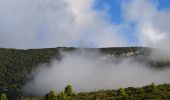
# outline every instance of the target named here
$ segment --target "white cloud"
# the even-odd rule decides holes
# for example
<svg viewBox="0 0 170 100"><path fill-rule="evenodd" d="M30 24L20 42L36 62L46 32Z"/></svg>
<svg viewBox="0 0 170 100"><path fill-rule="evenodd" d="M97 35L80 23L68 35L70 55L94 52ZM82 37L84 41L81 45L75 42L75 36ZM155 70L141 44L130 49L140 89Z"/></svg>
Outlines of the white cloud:
<svg viewBox="0 0 170 100"><path fill-rule="evenodd" d="M119 25L115 25L109 21L108 13L104 10L94 10L94 4L98 1L94 0L39 0L0 0L0 46L3 47L24 48L43 47L69 46L81 46L86 47L90 46L97 47L120 46L126 46L130 45L128 41L124 31L126 28L124 24ZM170 27L170 11L166 10L161 10L157 8L157 2L153 0L125 0L128 1L123 4L123 11L124 17L127 22L131 22L136 24L135 31L136 36L140 43L139 45L149 46L169 49L167 46L170 41L168 38L170 31L169 25ZM126 27L131 27L130 25ZM132 34L131 32L127 34Z"/></svg>
<svg viewBox="0 0 170 100"><path fill-rule="evenodd" d="M114 25L107 20L107 12L103 11L94 10L93 7L96 1L94 0L73 0L75 1L69 0L0 0L0 45L3 47L27 48L38 47L45 47L68 46L81 46L83 42L84 46L92 45L97 47L108 46L122 46L128 44L125 38L121 33L121 29L119 25Z"/></svg>
<svg viewBox="0 0 170 100"><path fill-rule="evenodd" d="M170 19L169 21L170 15L170 11L158 9L158 4L156 1L152 0L128 0L128 2L124 3L123 7L126 19L129 22L131 22L136 24L135 31L135 33L139 40L141 45L154 47L164 49L169 49L169 46L168 46L170 42L169 38L170 36L170 28L169 30L170 23Z"/></svg>

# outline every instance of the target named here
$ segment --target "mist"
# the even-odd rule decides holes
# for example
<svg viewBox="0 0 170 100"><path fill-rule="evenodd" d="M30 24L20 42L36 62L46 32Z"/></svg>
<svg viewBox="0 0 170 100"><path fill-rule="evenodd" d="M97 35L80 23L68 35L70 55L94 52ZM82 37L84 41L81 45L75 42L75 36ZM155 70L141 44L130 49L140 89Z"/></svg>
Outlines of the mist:
<svg viewBox="0 0 170 100"><path fill-rule="evenodd" d="M104 55L97 51L79 50L75 50L77 51L69 52L60 52L61 58L60 60L54 59L49 63L51 64L43 64L38 67L32 74L33 79L26 84L23 89L24 93L26 94L33 95L37 95L39 96L44 95L51 90L58 92L62 91L66 85L70 84L72 85L75 92L86 92L93 91L101 89L117 89L123 87L138 87L150 84L153 82L157 84L169 83L170 81L169 77L170 73L170 69L157 70L136 61L132 58L131 57L123 58L118 61L113 55Z"/></svg>
<svg viewBox="0 0 170 100"><path fill-rule="evenodd" d="M149 60L158 61L170 61L170 45L169 47L170 39L170 27L170 12L169 7L167 10L158 8L157 0L122 0L120 10L120 21L111 21L117 17L112 16L108 11L110 7L104 4L104 9L95 9L96 4L101 0L28 0L0 0L0 46L7 48L17 48L21 49L38 48L63 47L63 46L70 47L96 48L103 47L109 47L136 46L144 46L153 48L157 48L160 50L154 50L149 56ZM117 59L112 55L103 55L98 51L89 51L80 50L72 52L60 52L61 59L52 59L49 64L40 64L37 69L31 73L30 77L33 79L24 86L23 90L25 94L38 95L43 95L51 90L62 91L67 84L71 84L76 92L91 91L102 89L116 89L122 87L127 87L131 86L136 87L146 85L154 82L158 84L170 82L169 75L170 70L168 69L157 70L152 68L129 57L124 58L117 62Z"/></svg>

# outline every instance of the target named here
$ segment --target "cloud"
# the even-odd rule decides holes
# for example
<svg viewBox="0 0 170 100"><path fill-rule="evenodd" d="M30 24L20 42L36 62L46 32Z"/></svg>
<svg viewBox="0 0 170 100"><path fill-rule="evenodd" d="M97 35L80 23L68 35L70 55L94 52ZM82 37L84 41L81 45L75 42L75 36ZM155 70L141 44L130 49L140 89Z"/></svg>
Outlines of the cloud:
<svg viewBox="0 0 170 100"><path fill-rule="evenodd" d="M169 41L170 33L170 28L169 30L170 22L169 18L170 16L170 10L166 10L160 9L158 7L159 5L157 1L151 0L127 0L126 3L123 4L124 15L127 21L127 22L134 23L135 25L135 33L137 38L138 36L138 39L141 45L147 46L154 47L162 49L169 50L170 49L168 45L169 45L170 39Z"/></svg>
<svg viewBox="0 0 170 100"><path fill-rule="evenodd" d="M35 3L35 6L29 5L33 10L35 16L28 18L35 19L35 25L39 22L41 27L44 27L45 33L41 36L40 43L37 42L37 38L34 40L35 46L73 46L86 47L90 46L95 47L118 46L127 46L128 42L123 34L125 29L130 27L136 36L139 42L138 46L139 45L154 47L161 49L167 50L168 52L162 54L160 51L156 51L156 53L151 54L150 59L155 59L155 57L161 57L159 59L169 60L169 58L164 56L169 55L169 46L170 40L168 39L170 31L170 23L168 19L170 18L170 11L166 10L162 10L158 9L156 1L150 0L126 0L122 5L125 22L120 25L115 25L110 22L107 18L108 14L105 10L101 11L93 9L93 7L96 1L92 0L74 0L74 2L69 0L47 0L43 1L36 0L38 1L31 1ZM25 92L29 94L39 95L43 95L51 90L57 89L55 90L60 91L68 84L72 84L76 91L92 91L92 90L116 88L134 86L132 87L146 85L152 83L150 82L155 82L159 84L164 83L169 83L170 81L168 77L170 69L162 70L155 70L148 67L130 58L121 60L119 63L115 63L115 58L109 58L105 61L100 53L78 52L73 52L71 53L63 53L63 57L61 61L53 60L50 64L50 66L46 65L42 65L36 70L34 79L30 82L24 87ZM41 34L36 32L34 33L39 35ZM28 2L27 0L22 2Z"/></svg>
<svg viewBox="0 0 170 100"><path fill-rule="evenodd" d="M45 47L68 46L76 46L91 47L124 46L129 43L125 40L127 39L122 34L122 29L124 29L124 25L115 25L108 21L108 13L104 10L94 10L94 6L96 2L95 0L76 0L72 1L68 0L14 0L0 0L0 44L2 47L23 48L32 48Z"/></svg>
<svg viewBox="0 0 170 100"><path fill-rule="evenodd" d="M104 4L106 8L98 10L93 7L97 4L97 0L75 0L73 1L67 0L20 0L0 0L0 43L1 47L24 48L54 47L63 46L88 47L105 47L124 46L135 45L128 40L136 40L140 42L137 45L156 47L160 48L169 49L168 43L170 42L168 38L170 30L169 27L169 23L170 11L158 8L159 5L157 1L151 0L124 0L123 4L123 11L120 13L124 15L124 18L121 24L113 24L110 20L110 15L107 11L110 5ZM136 34L133 37L127 37L132 34ZM128 25L133 22L134 26ZM129 29L133 29L130 32ZM132 38L134 39L128 39Z"/></svg>
<svg viewBox="0 0 170 100"><path fill-rule="evenodd" d="M67 84L71 84L73 87L74 91L78 92L99 90L100 89L117 89L121 87L136 87L146 85L151 83L154 82L158 84L169 83L170 81L169 77L170 73L170 69L160 70L153 69L143 64L138 62L131 58L122 59L118 62L116 58L115 58L111 55L103 55L99 52L95 51L91 51L79 50L78 51L68 52L61 52L62 58L60 61L56 60L51 61L51 63L47 65L46 64L40 65L34 73L33 71L33 80L29 81L24 87L23 89L25 94L34 95L43 95L50 91L50 90L54 90L58 92L62 91Z"/></svg>

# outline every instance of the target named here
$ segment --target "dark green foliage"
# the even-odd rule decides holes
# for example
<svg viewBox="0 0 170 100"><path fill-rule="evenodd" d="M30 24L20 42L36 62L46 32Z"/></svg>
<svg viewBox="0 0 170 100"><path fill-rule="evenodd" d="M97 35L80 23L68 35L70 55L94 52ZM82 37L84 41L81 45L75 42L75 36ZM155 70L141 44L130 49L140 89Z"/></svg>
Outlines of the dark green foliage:
<svg viewBox="0 0 170 100"><path fill-rule="evenodd" d="M55 92L53 91L51 91L45 95L45 99L48 100L57 100L57 96Z"/></svg>
<svg viewBox="0 0 170 100"><path fill-rule="evenodd" d="M134 52L134 55L131 56L136 56L143 55L141 56L145 55L149 55L151 51L151 49L143 47L116 47L114 48L106 48L108 49L104 48L100 48L100 51L105 54L113 54L118 57L119 57L123 54L126 54L130 52Z"/></svg>
<svg viewBox="0 0 170 100"><path fill-rule="evenodd" d="M49 64L49 61L54 58L60 60L62 59L59 53L61 50L64 51L70 52L76 50L76 48L57 48L37 49L22 50L12 49L8 49L0 48L0 94L4 93L8 95L8 98L14 100L14 98L18 97L22 97L23 95L22 91L20 91L24 85L27 81L31 80L31 78L28 78L28 74L29 76L31 72L36 69L39 64ZM119 58L123 57L121 55L125 53L125 54L129 52L135 52L134 55L130 55L132 56L139 61L144 61L148 62L147 57L151 51L152 50L148 48L138 47L125 47L121 48L108 48L92 49L94 48L85 49L83 50L96 51L101 51L102 54L110 55L114 55L115 57ZM164 68L163 67L170 65L170 62L159 62L149 61L152 66ZM102 95L104 94L99 94Z"/></svg>
<svg viewBox="0 0 170 100"><path fill-rule="evenodd" d="M125 96L126 95L124 90L125 89L122 88L118 89L117 94L121 96Z"/></svg>
<svg viewBox="0 0 170 100"><path fill-rule="evenodd" d="M61 49L65 51L71 50L69 51L75 50L72 48L57 48L39 49L20 50L12 49L4 49L0 48L0 93L6 93L9 97L13 99L13 98L22 96L22 92L20 90L23 86L26 81L28 81L28 75L40 64L48 64L50 60L54 58L59 59L61 59L59 53L60 49Z"/></svg>
<svg viewBox="0 0 170 100"><path fill-rule="evenodd" d="M58 94L58 100L67 100L68 99L67 95L63 92L62 92Z"/></svg>
<svg viewBox="0 0 170 100"><path fill-rule="evenodd" d="M75 96L71 96L69 97L63 92L59 93L57 97L58 97L57 100L170 100L170 84L156 85L153 84L149 85L139 88L132 88L134 87L124 88L126 89L121 88L117 90L102 90L91 92L87 92L79 93ZM44 100L41 98L37 98L32 99L26 98L22 100ZM153 91L153 89L156 89L157 92Z"/></svg>
<svg viewBox="0 0 170 100"><path fill-rule="evenodd" d="M67 85L65 88L65 89L64 93L68 96L71 96L72 94L72 86L71 85Z"/></svg>
<svg viewBox="0 0 170 100"><path fill-rule="evenodd" d="M67 85L65 88L64 92L60 92L63 93L64 93L65 99L63 100L71 100L75 99L77 95L75 95L77 94L73 92L72 87L71 85Z"/></svg>
<svg viewBox="0 0 170 100"><path fill-rule="evenodd" d="M141 88L135 88L131 87L123 89L121 88L117 90L102 90L94 92L84 93L78 93L77 96L77 100L97 100L95 99L100 100L170 100L170 85L168 84L158 85L158 86L153 84L152 82L152 84ZM156 88L156 93L155 91Z"/></svg>
<svg viewBox="0 0 170 100"><path fill-rule="evenodd" d="M150 87L151 87L152 91L153 92L157 92L158 90L156 85L154 84L156 83L152 83Z"/></svg>
<svg viewBox="0 0 170 100"><path fill-rule="evenodd" d="M72 86L71 85L67 85L65 88L64 92L60 92L60 93L56 95L57 94L53 91L51 91L45 95L45 100L76 100L76 94L72 92Z"/></svg>

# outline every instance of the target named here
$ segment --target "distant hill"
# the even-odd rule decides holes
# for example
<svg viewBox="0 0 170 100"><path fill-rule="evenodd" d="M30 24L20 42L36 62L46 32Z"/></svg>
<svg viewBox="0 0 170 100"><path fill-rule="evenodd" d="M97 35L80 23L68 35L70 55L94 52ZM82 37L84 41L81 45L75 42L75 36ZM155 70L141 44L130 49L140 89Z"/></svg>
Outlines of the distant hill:
<svg viewBox="0 0 170 100"><path fill-rule="evenodd" d="M36 49L20 50L14 49L10 49L0 48L0 94L3 93L5 93L11 97L21 96L22 95L22 91L20 90L28 79L28 75L35 69L36 69L39 64L45 63L49 63L51 59L60 59L60 51L63 51L70 52L81 48L74 48L61 47L59 48L54 48ZM104 55L112 55L118 58L123 57L132 57L138 61L141 61L146 63L153 67L158 68L162 68L170 64L169 62L159 62L149 61L147 58L152 50L150 48L142 47L118 47L114 48L84 48L80 50L99 51Z"/></svg>

